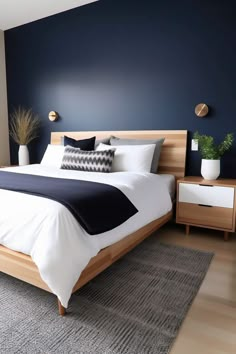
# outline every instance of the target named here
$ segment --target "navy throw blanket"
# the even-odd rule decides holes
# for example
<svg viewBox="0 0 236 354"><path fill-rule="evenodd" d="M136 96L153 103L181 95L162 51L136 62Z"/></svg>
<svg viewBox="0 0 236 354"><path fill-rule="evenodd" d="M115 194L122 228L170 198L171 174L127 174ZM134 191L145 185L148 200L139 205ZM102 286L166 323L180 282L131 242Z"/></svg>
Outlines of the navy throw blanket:
<svg viewBox="0 0 236 354"><path fill-rule="evenodd" d="M88 181L77 180L57 178L17 173L0 171L0 189L9 190L29 194L54 200L65 206L73 215L81 225L89 234L93 235L105 232L111 230L124 222L139 211L136 208L126 196L118 188L106 184Z"/></svg>

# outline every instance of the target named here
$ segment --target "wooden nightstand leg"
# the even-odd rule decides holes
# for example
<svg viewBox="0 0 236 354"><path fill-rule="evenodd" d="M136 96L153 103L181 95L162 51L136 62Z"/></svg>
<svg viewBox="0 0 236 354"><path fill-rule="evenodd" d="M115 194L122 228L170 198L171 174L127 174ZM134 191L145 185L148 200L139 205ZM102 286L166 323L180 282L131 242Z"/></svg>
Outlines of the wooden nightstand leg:
<svg viewBox="0 0 236 354"><path fill-rule="evenodd" d="M186 225L186 235L189 235L190 231L190 225Z"/></svg>
<svg viewBox="0 0 236 354"><path fill-rule="evenodd" d="M229 232L225 231L224 232L224 241L228 241L229 239Z"/></svg>

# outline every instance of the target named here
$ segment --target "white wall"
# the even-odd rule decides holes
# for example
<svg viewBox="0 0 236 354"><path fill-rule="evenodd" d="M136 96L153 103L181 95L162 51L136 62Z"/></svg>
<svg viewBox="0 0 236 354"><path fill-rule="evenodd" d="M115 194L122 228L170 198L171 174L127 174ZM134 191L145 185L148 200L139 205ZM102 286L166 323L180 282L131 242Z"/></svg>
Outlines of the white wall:
<svg viewBox="0 0 236 354"><path fill-rule="evenodd" d="M7 100L6 77L5 53L4 32L0 30L0 165L8 165L10 160L9 155L9 141L8 120Z"/></svg>

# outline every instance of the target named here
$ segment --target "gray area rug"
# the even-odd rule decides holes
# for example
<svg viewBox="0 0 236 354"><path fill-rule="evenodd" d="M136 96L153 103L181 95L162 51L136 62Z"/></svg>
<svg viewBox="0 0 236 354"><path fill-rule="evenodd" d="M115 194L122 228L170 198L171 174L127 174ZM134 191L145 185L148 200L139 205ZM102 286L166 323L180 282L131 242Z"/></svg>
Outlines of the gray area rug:
<svg viewBox="0 0 236 354"><path fill-rule="evenodd" d="M169 352L190 306L196 295L208 269L213 254L184 248L160 244L155 236L148 239L135 249L76 293L72 298L67 316L61 317L57 314L56 300L55 296L6 275L0 273L0 354L25 353L59 353L140 354L152 353L159 354L165 354Z"/></svg>

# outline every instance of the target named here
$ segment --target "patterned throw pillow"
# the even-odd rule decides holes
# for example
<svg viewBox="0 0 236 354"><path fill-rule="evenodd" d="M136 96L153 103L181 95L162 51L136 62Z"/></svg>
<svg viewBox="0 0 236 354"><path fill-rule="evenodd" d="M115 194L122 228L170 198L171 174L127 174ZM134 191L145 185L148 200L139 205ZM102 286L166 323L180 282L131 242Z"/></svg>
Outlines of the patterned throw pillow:
<svg viewBox="0 0 236 354"><path fill-rule="evenodd" d="M74 147L66 146L65 149L62 161L61 169L77 170L81 171L98 172L104 172L106 173L111 171L112 164L114 156L115 149L111 149L102 151L84 151Z"/></svg>

